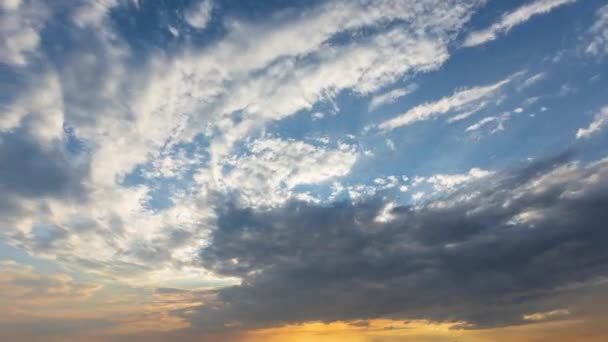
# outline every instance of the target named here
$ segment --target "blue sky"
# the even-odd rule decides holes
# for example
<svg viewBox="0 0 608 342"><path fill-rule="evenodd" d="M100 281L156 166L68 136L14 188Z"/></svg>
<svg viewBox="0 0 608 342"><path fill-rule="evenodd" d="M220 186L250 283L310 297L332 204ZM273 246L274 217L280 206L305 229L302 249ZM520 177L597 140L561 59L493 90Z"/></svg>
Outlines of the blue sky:
<svg viewBox="0 0 608 342"><path fill-rule="evenodd" d="M529 264L549 253L564 257L579 242L588 249L577 269L589 270L571 277L548 280L545 289L597 283L607 271L582 260L605 260L593 242L602 241L601 213L592 210L601 206L608 192L608 4L602 0L193 1L91 0L89 1L0 0L0 269L8 280L0 281L0 289L25 293L20 299L0 297L1 303L12 310L24 305L28 308L15 319L31 324L66 319L66 331L82 311L43 316L55 306L65 307L70 300L89 300L117 311L109 297L128 292L139 303L167 304L145 313L164 314L163 332L182 328L215 330L237 322L245 331L311 321L346 322L358 319L426 319L489 328L523 324L535 312L546 319L588 311L567 306L573 296L549 306L541 295L525 307L507 307L481 320L483 309L455 307L440 315L434 306L402 311L387 305L369 313L345 306L330 315L322 306L277 320L272 311L250 297L264 298L263 289L283 284L292 291L293 278L323 277L325 270L314 262L308 263L297 258L310 252L314 260L319 244L308 245L310 236L326 235L328 246L344 253L341 248L351 243L387 251L402 250L391 242L428 249L440 237L429 238L418 230L430 223L427 230L444 238L443 251L428 253L446 268L417 270L413 281L398 283L411 274L398 268L380 282L388 289L411 285L420 290L426 280L415 277L436 271L441 280L462 265L444 265L441 257L466 243L478 247L480 259L491 249L478 241L505 238L505 257L497 261L497 270L517 263L517 253L510 249L515 238L539 248ZM337 263L336 275L347 265L362 267L362 274L383 273L376 266L393 264L388 252L367 255L365 262L342 254L321 255ZM118 320L96 316L102 340L125 332L117 327L143 312L133 312ZM558 237L541 229L515 237L494 227L549 227L554 219L568 223ZM28 300L53 295L39 288L56 286L66 301L39 308ZM357 226L376 228L381 236L354 237ZM507 289L486 284L497 297L514 295ZM292 313L304 302L276 303ZM459 292L436 289L439 299ZM593 221L584 221L572 208L588 213ZM209 312L211 306L246 308ZM353 279L331 278L340 287ZM514 203L522 202L511 212L497 215ZM464 240L455 237L480 227ZM536 284L521 285L532 293ZM406 306L412 299L396 298ZM583 233L578 227L596 227ZM293 265L310 265L305 271Z"/></svg>

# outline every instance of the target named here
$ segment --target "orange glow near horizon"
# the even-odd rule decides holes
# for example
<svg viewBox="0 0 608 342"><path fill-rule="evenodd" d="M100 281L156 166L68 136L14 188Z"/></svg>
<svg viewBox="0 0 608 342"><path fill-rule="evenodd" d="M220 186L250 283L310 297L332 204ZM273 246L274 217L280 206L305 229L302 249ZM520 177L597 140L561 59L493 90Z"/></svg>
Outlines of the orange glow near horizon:
<svg viewBox="0 0 608 342"><path fill-rule="evenodd" d="M533 323L519 326L479 330L459 328L462 323L444 323L421 320L407 322L398 320L380 319L367 321L368 326L356 326L357 321L345 322L341 321L329 323L313 322L249 331L239 341L255 342L270 341L308 342L359 341L389 342L396 341L437 342L443 341L450 342L547 342L551 341L594 342L603 342L607 333L606 320L597 320L593 322L586 320L571 320Z"/></svg>

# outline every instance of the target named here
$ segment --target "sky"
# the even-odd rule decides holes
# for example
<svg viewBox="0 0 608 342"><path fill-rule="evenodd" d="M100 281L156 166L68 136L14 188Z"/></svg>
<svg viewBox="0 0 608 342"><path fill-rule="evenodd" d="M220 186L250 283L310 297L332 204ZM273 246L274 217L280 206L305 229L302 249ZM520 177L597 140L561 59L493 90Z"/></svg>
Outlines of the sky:
<svg viewBox="0 0 608 342"><path fill-rule="evenodd" d="M447 341L472 342L607 341L608 249L608 3L604 0L191 0L0 0L0 339L14 341Z"/></svg>

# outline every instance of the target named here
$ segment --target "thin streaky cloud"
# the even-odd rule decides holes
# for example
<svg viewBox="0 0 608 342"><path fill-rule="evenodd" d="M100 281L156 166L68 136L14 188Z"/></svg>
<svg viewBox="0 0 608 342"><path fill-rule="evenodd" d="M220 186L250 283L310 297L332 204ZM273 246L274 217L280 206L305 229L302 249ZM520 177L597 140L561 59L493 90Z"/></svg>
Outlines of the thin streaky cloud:
<svg viewBox="0 0 608 342"><path fill-rule="evenodd" d="M418 89L418 87L415 83L411 85L403 88L398 88L385 93L374 96L370 101L369 110L373 111L382 106L393 103L399 99L410 94Z"/></svg>
<svg viewBox="0 0 608 342"><path fill-rule="evenodd" d="M602 108L594 117L592 121L587 128L581 128L577 130L576 137L578 139L582 139L589 138L597 134L608 126L608 106Z"/></svg>
<svg viewBox="0 0 608 342"><path fill-rule="evenodd" d="M489 85L475 87L459 91L450 96L444 97L439 100L422 104L411 109L402 114L381 123L378 127L382 130L387 131L412 124L419 121L429 120L441 115L443 115L455 110L462 110L467 105L474 104L492 94L511 81L511 77Z"/></svg>
<svg viewBox="0 0 608 342"><path fill-rule="evenodd" d="M589 35L591 36L591 40L588 44L585 50L586 53L593 56L603 56L608 54L608 5L605 5L596 11L596 18L593 24L589 30Z"/></svg>
<svg viewBox="0 0 608 342"><path fill-rule="evenodd" d="M533 17L538 15L547 13L559 7L576 2L578 0L538 0L534 2L523 6L511 12L504 14L499 21L493 24L489 28L471 32L465 39L463 46L466 47L471 47L481 45L490 41L497 39L499 35L505 34L510 31L513 27L520 25L529 20Z"/></svg>

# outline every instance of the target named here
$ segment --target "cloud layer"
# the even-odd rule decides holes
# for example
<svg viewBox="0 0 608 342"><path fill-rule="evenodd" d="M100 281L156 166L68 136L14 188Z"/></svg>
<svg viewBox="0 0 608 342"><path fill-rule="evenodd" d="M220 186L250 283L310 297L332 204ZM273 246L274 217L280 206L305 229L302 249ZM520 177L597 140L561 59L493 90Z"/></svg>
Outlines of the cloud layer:
<svg viewBox="0 0 608 342"><path fill-rule="evenodd" d="M438 321L465 321L476 327L498 326L523 323L526 313L550 311L545 299L552 298L551 305L557 305L569 287L594 282L607 274L605 246L607 238L603 223L608 219L602 208L608 203L608 161L584 165L571 161L564 155L548 160L536 161L523 168L486 177L446 196L426 203L421 208L399 207L392 209L394 220L384 223L374 219L382 208L379 202L368 202L355 205L344 203L322 206L296 202L268 211L228 206L220 215L217 228L211 236L211 244L200 251L201 263L218 273L241 278L242 284L219 290L215 302L183 314L197 326L206 329L229 326L237 321L243 328L318 320L326 321L395 317L403 319L422 317Z"/></svg>

